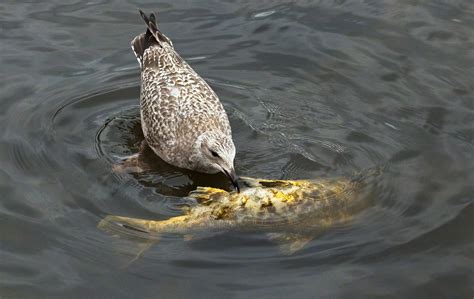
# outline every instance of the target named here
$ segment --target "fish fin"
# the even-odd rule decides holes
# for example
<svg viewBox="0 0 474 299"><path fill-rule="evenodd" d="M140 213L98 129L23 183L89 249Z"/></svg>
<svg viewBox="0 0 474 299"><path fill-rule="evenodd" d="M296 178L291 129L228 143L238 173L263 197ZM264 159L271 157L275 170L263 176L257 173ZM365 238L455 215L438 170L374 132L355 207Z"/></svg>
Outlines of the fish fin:
<svg viewBox="0 0 474 299"><path fill-rule="evenodd" d="M108 215L98 223L97 227L101 230L115 237L125 237L134 243L132 250L136 248L137 252L132 259L128 261L119 268L123 269L127 268L142 256L150 247L159 242L159 235L155 234L151 234L142 227L136 225L136 220L140 221L142 219L136 219L118 216Z"/></svg>
<svg viewBox="0 0 474 299"><path fill-rule="evenodd" d="M271 241L277 243L281 252L286 255L291 255L298 251L303 249L313 238L313 236L306 235L297 233L268 233L267 235Z"/></svg>
<svg viewBox="0 0 474 299"><path fill-rule="evenodd" d="M123 265L122 264L121 269L125 269L131 266L132 264L143 256L145 252L155 244L158 242L158 239L155 239L151 240L147 240L144 242L140 243L137 245L138 249L138 251L132 259L128 261Z"/></svg>

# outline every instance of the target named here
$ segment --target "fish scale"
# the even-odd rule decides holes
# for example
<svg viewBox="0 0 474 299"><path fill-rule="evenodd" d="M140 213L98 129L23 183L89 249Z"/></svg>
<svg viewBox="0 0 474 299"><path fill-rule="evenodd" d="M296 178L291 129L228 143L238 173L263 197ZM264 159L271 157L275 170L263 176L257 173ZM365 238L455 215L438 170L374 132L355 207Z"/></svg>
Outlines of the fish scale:
<svg viewBox="0 0 474 299"><path fill-rule="evenodd" d="M278 242L295 243L291 246L287 243L284 248L300 249L318 233L349 221L353 216L364 208L368 206L368 202L356 196L356 191L360 189L361 181L345 178L310 180L268 180L248 178L241 178L242 182L246 187L240 192L229 192L221 189L209 187L199 187L188 195L189 198L195 200L196 204L183 209L183 215L160 221L141 219L110 215L104 218L97 226L106 231L112 231L119 226L131 228L156 236L165 233L176 233L188 236L201 232L212 231L260 231L270 233L269 238Z"/></svg>

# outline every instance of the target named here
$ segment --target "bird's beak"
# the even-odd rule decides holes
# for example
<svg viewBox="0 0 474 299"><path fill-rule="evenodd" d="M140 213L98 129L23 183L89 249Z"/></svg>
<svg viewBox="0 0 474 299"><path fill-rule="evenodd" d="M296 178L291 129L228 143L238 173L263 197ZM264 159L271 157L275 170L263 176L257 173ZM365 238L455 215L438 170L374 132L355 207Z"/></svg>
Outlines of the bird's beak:
<svg viewBox="0 0 474 299"><path fill-rule="evenodd" d="M240 188L237 181L238 181L238 176L237 176L235 171L232 167L230 170L230 172L224 169L223 171L225 174L229 179L232 183L232 184L239 194L240 192Z"/></svg>

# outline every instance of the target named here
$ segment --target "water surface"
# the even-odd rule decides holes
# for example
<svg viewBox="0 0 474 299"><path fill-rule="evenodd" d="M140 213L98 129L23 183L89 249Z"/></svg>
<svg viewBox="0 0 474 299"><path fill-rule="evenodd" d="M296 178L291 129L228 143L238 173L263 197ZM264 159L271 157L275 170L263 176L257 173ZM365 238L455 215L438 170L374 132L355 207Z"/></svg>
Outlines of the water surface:
<svg viewBox="0 0 474 299"><path fill-rule="evenodd" d="M6 1L0 4L1 73L0 88L0 298L50 298L79 297L123 298L256 296L345 298L349 297L472 298L474 291L474 212L473 197L474 87L474 4L470 1L183 1L27 1ZM136 253L139 242L133 238L117 238L100 232L95 225L106 213L161 220L178 214L186 193L199 185L228 186L224 176L198 174L171 167L148 151L144 158L150 167L144 172L114 173L112 166L137 151L143 138L139 118L139 68L128 42L145 29L136 8L159 11L160 29L172 39L178 52L215 88L229 115L237 148L236 171L245 176L288 179L345 176L383 166L383 170L363 190L375 203L348 225L330 230L292 256L283 255L263 234L222 233L184 243L178 236L167 236L126 269L122 265Z"/></svg>

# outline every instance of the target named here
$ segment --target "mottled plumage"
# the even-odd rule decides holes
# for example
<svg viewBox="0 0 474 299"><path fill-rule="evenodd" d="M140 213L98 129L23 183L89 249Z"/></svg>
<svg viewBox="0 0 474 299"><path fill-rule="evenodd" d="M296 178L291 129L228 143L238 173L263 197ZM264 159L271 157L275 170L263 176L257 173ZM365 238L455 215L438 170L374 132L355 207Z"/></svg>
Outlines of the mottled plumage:
<svg viewBox="0 0 474 299"><path fill-rule="evenodd" d="M205 81L186 63L174 49L172 42L157 29L156 20L154 14L147 16L140 12L148 28L146 32L135 37L132 42L132 48L141 67L141 80L140 107L142 127L146 141L156 154L168 163L179 167L206 173L216 173L221 171L227 175L235 185L236 178L233 163L235 155L235 148L232 138L231 129L227 115L217 95Z"/></svg>

